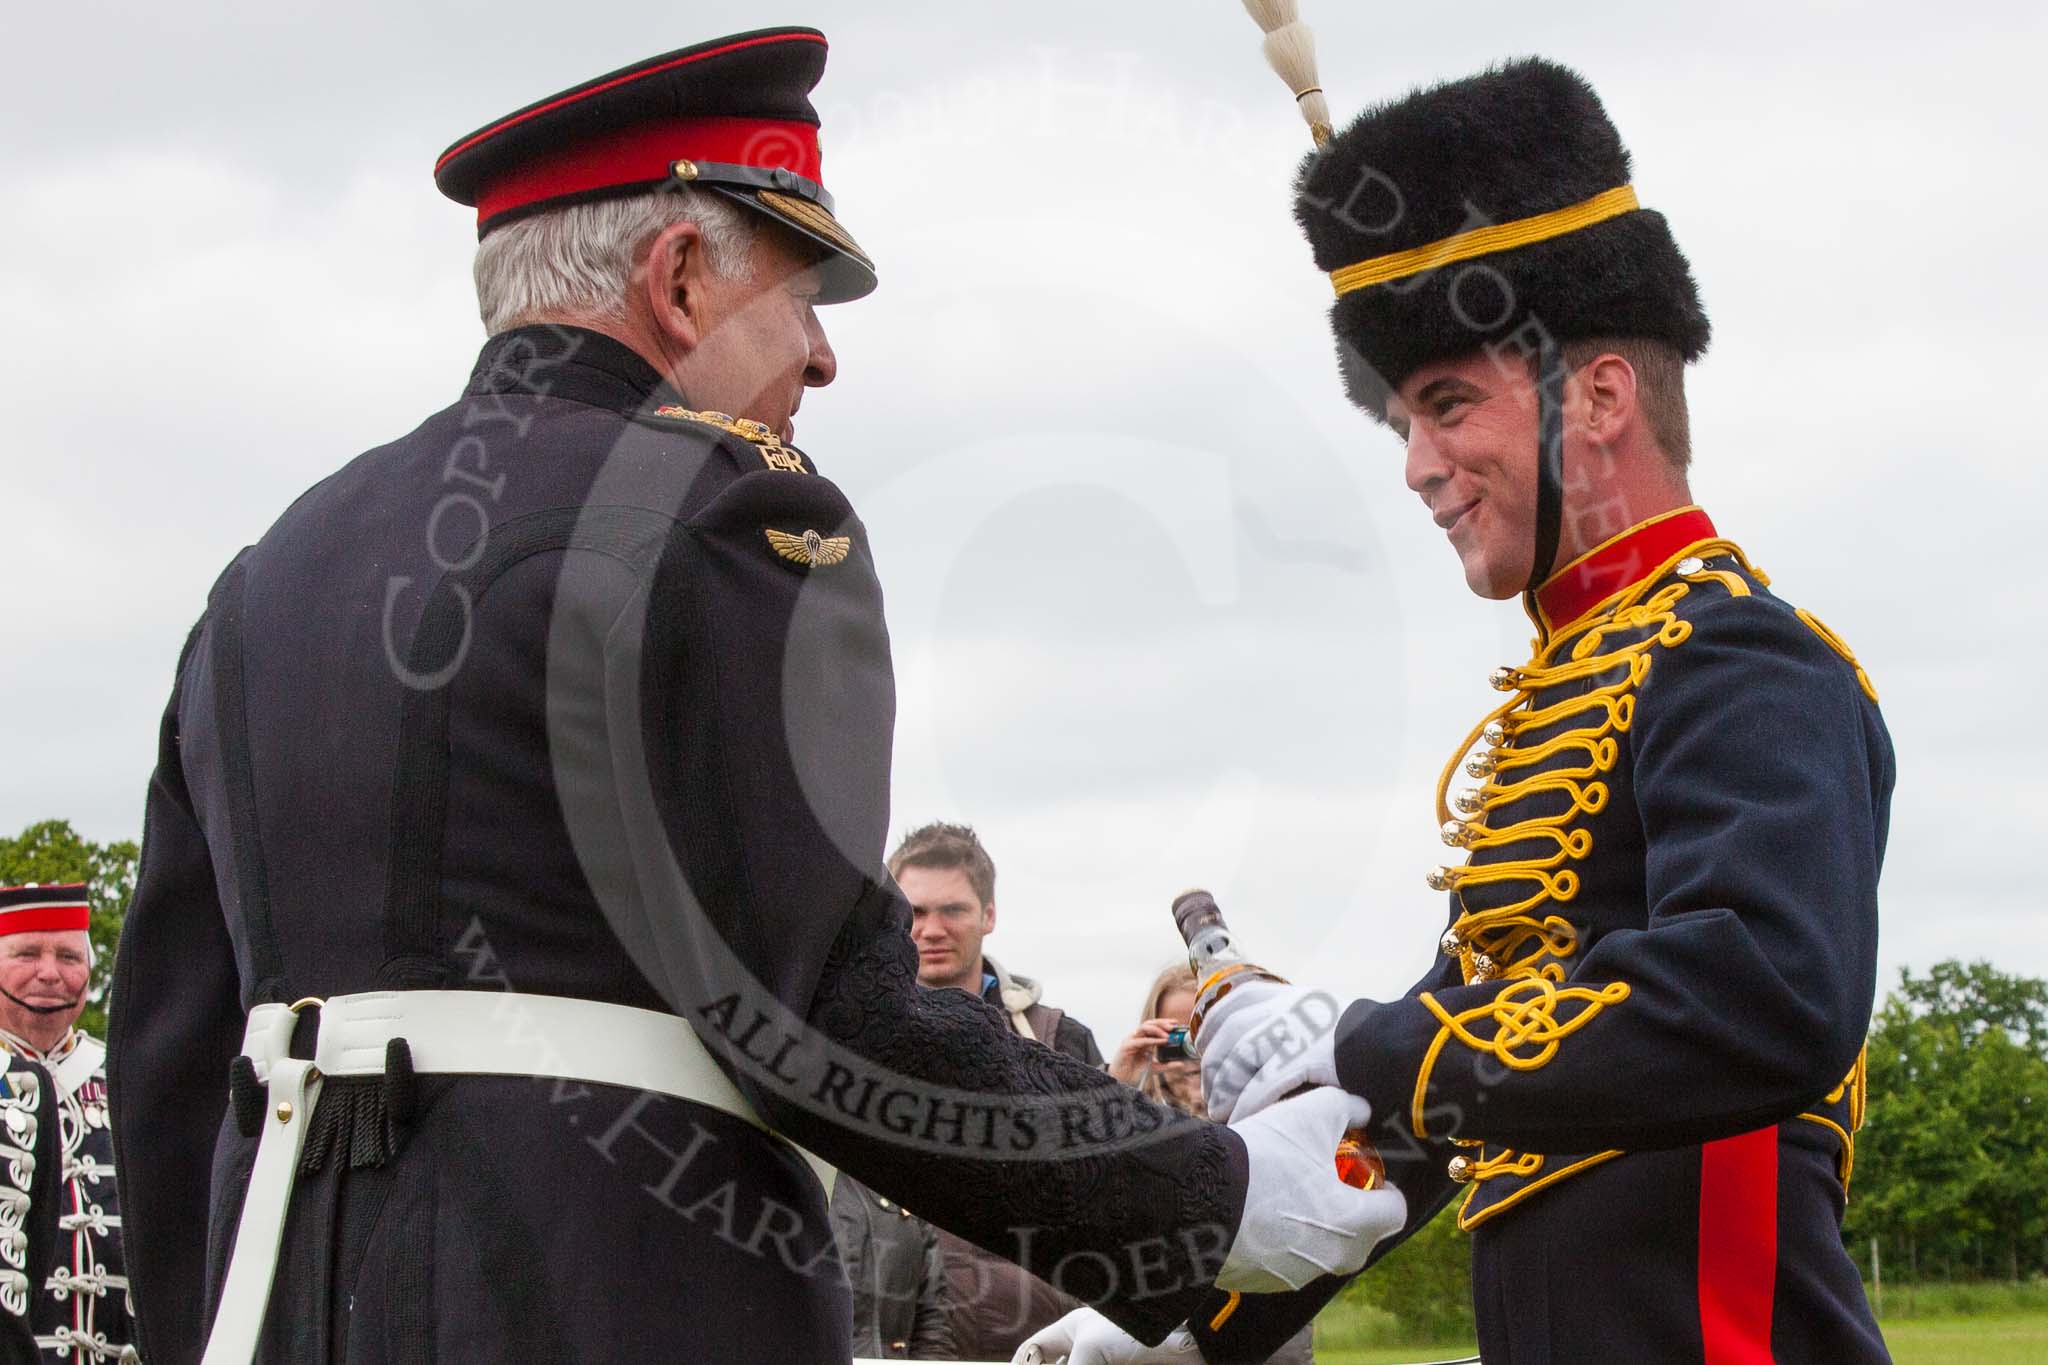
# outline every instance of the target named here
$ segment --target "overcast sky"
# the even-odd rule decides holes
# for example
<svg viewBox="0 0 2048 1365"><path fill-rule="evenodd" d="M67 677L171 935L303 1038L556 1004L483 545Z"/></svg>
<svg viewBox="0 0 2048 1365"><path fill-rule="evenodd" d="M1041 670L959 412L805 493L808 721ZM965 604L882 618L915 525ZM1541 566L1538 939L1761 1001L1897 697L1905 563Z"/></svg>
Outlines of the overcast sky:
<svg viewBox="0 0 2048 1365"><path fill-rule="evenodd" d="M1518 608L1467 596L1453 554L1400 481L1398 445L1342 400L1326 334L1327 292L1289 218L1288 182L1307 137L1237 0L940 4L322 3L173 4L36 6L12 17L0 84L7 211L0 218L4 654L0 652L0 832L61 815L96 839L137 837L156 724L182 640L219 568L308 484L454 398L481 340L468 281L474 217L434 193L431 162L456 137L535 98L659 51L771 23L815 23L834 43L817 102L840 215L880 262L881 290L827 314L841 377L803 406L798 440L852 495L874 534L901 680L895 827L944 816L977 824L999 864L1000 927L988 946L1114 1043L1154 970L1177 951L1166 902L1190 883L1214 887L1251 948L1282 971L1355 994L1397 993L1427 965L1444 910L1420 879L1441 857L1431 799L1438 765L1492 699L1485 673L1527 654ZM1883 976L1958 954L2048 976L2048 927L2032 857L2048 838L2042 623L2044 214L2039 5L1467 3L1457 9L1304 0L1339 122L1367 103L1526 52L1569 62L1596 83L1634 156L1642 201L1666 213L1702 284L1716 343L1693 377L1697 497L1777 583L1853 644L1881 692L1900 760L1884 894Z"/></svg>

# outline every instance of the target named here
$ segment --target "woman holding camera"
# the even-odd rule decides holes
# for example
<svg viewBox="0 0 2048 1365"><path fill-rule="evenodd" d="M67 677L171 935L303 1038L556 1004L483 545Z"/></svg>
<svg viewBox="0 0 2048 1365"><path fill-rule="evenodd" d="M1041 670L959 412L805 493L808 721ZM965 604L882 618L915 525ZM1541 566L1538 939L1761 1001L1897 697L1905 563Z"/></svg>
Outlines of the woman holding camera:
<svg viewBox="0 0 2048 1365"><path fill-rule="evenodd" d="M1118 1044L1106 1065L1109 1074L1153 1099L1198 1116L1204 1112L1200 1070L1186 1027L1196 999L1196 978L1185 957L1159 972L1145 998L1137 1027ZM1267 1365L1314 1365L1311 1323L1268 1359Z"/></svg>
<svg viewBox="0 0 2048 1365"><path fill-rule="evenodd" d="M1148 992L1137 1028L1117 1046L1106 1068L1112 1076L1152 1098L1194 1115L1202 1112L1200 1070L1187 1037L1186 1023L1195 1003L1195 976L1184 958L1160 972Z"/></svg>

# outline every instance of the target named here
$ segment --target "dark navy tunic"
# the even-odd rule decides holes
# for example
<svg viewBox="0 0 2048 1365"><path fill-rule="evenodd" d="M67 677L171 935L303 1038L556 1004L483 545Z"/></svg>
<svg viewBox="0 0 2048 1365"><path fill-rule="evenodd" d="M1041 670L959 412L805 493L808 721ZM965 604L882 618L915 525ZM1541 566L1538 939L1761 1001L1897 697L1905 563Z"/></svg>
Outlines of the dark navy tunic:
<svg viewBox="0 0 2048 1365"><path fill-rule="evenodd" d="M867 536L838 489L764 431L696 415L628 348L589 330L536 326L491 339L462 398L398 441L365 454L305 494L221 578L180 662L148 802L143 862L114 981L112 1080L129 1260L147 1360L192 1361L205 1339L255 1146L231 1110L227 1076L251 1005L375 989L433 987L572 996L685 1014L775 1125L877 1190L1034 1268L1154 1339L1187 1315L1218 1269L1244 1198L1243 1145L1225 1131L1134 1105L1110 1078L1016 1037L998 1012L960 992L919 993L905 903L882 869L894 697L880 598ZM849 1355L849 1306L820 1189L796 1154L743 1121L694 1103L559 1080L395 1075L328 1082L315 1111L267 1319L263 1357L280 1361L829 1361Z"/></svg>
<svg viewBox="0 0 2048 1365"><path fill-rule="evenodd" d="M1821 621L1784 601L1696 507L1647 522L1566 568L1529 602L1539 632L1530 663L1494 675L1503 701L1453 757L1439 801L1445 843L1466 856L1428 875L1451 899L1436 966L1400 1001L1355 1003L1340 1021L1336 1062L1345 1086L1372 1102L1374 1136L1418 1227L1462 1191L1458 1222L1474 1236L1474 1300L1487 1362L1771 1360L1849 1365L1888 1358L1839 1233L1863 1096L1861 1053L1875 990L1877 891L1894 777L1893 751L1867 674ZM1246 1301L1204 1342L1211 1361L1245 1360L1337 1289L1326 1280L1287 1300Z"/></svg>

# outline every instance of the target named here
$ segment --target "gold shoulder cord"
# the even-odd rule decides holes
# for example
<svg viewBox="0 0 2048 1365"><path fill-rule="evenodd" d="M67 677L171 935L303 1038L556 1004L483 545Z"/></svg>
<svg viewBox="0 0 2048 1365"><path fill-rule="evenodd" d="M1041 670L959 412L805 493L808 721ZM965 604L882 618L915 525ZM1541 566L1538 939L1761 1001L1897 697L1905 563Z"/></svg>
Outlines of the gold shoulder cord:
<svg viewBox="0 0 2048 1365"><path fill-rule="evenodd" d="M1879 701L1878 694L1869 676L1847 644L1830 628L1811 612L1801 608L1794 611L1801 621L1851 666L1861 689L1874 705Z"/></svg>

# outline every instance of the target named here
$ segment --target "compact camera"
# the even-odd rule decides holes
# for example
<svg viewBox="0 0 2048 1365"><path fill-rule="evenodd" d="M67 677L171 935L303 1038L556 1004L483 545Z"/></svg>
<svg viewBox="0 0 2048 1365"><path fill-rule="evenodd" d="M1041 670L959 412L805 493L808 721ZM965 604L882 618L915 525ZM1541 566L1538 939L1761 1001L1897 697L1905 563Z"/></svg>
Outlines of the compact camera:
<svg viewBox="0 0 2048 1365"><path fill-rule="evenodd" d="M1155 1049L1154 1062L1159 1063L1197 1060L1199 1056L1185 1026L1169 1030L1167 1041Z"/></svg>

